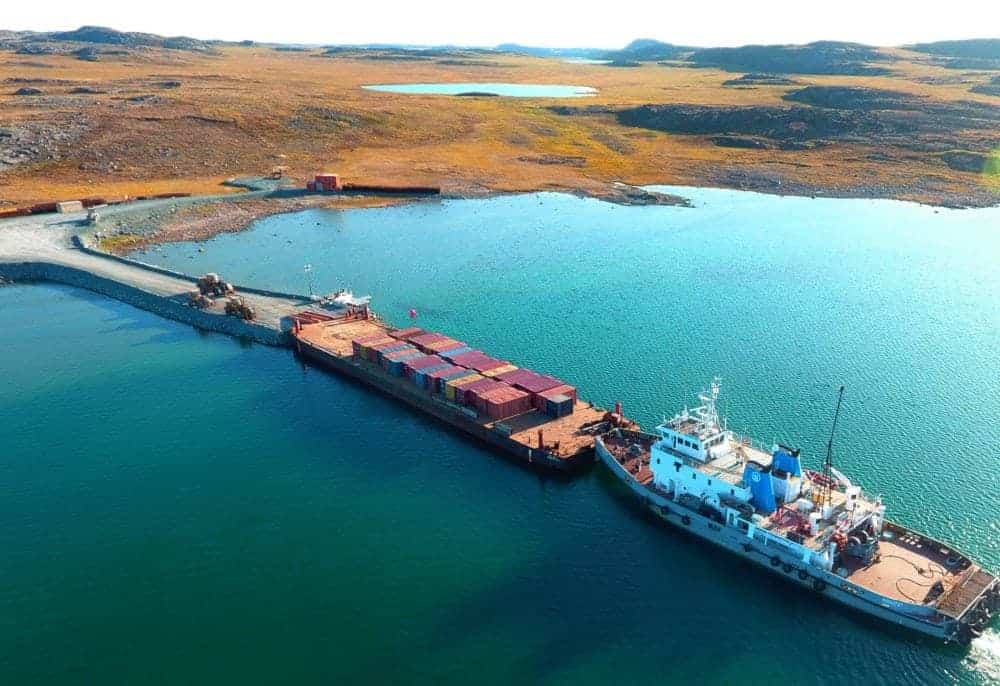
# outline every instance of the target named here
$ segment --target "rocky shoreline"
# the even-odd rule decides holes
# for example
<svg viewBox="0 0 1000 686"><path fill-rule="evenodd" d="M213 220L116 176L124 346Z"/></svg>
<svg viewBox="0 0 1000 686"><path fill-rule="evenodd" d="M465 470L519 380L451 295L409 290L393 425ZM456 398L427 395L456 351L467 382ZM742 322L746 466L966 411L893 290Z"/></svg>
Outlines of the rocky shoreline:
<svg viewBox="0 0 1000 686"><path fill-rule="evenodd" d="M390 198L366 196L295 195L288 197L254 194L250 197L236 196L179 199L176 203L158 204L155 208L138 207L121 209L101 219L92 235L102 250L119 255L165 243L205 241L224 233L235 233L244 230L257 219L277 214L319 208L342 210L379 207L422 200L410 198ZM871 180L832 188L825 184L808 184L786 178L770 169L743 166L715 171L700 183L671 181L671 185L704 186L781 195L835 198L860 198L900 200L956 209L994 206L1000 203L1000 195L985 187L960 193L944 188L929 189L896 186ZM542 188L515 192L560 192L625 205L667 205L691 207L689 201L682 197L623 183L615 183L585 188ZM467 189L466 192L441 195L440 199L469 199L494 197L512 192Z"/></svg>

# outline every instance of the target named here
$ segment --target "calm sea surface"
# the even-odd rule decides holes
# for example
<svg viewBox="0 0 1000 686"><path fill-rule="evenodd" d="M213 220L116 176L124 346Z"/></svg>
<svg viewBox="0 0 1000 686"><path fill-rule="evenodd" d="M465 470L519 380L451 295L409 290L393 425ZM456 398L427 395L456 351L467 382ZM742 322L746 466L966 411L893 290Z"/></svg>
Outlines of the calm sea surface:
<svg viewBox="0 0 1000 686"><path fill-rule="evenodd" d="M601 467L572 482L540 477L361 387L299 363L290 353L210 335L83 292L48 285L0 288L0 446L0 683L516 683L893 684L994 683L1000 679L1000 636L996 627L965 652L896 633L642 518ZM717 373L732 427L802 446L808 463L819 464L839 383L848 386L835 455L838 466L888 502L891 517L951 541L995 570L1000 566L1000 210L952 211L891 202L786 198L714 190L672 189L693 199L695 208L623 207L554 193L425 203L383 209L303 212L264 219L247 232L149 251L141 258L194 273L219 271L229 280L298 291L349 288L374 295L376 309L400 324L412 306L422 327L442 330L519 364L562 376L600 403L622 402L646 426L684 406Z"/></svg>

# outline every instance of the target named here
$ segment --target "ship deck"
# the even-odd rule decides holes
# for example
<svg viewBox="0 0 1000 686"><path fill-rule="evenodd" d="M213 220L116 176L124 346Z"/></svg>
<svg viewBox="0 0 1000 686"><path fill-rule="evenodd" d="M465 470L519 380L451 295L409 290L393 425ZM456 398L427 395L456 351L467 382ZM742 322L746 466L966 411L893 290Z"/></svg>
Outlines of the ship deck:
<svg viewBox="0 0 1000 686"><path fill-rule="evenodd" d="M535 410L499 421L468 418L488 430L492 430L499 423L511 428L509 436L512 440L527 447L538 448L538 430L542 431L544 442L550 453L567 460L593 448L594 436L583 430L602 421L607 410L581 399L575 404L573 414L558 418L552 418ZM298 335L300 340L328 353L347 360L353 359L353 339L384 332L392 328L377 320L350 320L341 318L329 321L304 325ZM360 362L368 374L378 376L381 382L397 389L402 394L413 395L418 392L427 398L426 402L447 403L442 399L415 388L406 378L392 376L376 365Z"/></svg>
<svg viewBox="0 0 1000 686"><path fill-rule="evenodd" d="M921 604L940 596L941 592L928 599L928 595L937 582L941 582L945 594L955 585L959 575L948 566L949 554L936 547L928 546L915 539L904 538L888 540L883 537L880 541L878 557L871 565L865 565L861 560L847 556L842 558L848 573L847 578L860 586L886 597L903 602Z"/></svg>

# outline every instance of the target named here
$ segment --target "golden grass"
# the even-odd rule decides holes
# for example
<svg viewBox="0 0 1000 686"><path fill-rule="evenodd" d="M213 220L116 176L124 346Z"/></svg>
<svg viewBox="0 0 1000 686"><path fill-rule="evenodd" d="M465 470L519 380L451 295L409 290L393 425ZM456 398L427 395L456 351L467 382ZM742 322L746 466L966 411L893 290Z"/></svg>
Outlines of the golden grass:
<svg viewBox="0 0 1000 686"><path fill-rule="evenodd" d="M145 239L142 235L127 233L122 233L101 238L99 242L100 249L106 252L117 254L123 254L140 247L145 244Z"/></svg>
<svg viewBox="0 0 1000 686"><path fill-rule="evenodd" d="M8 122L86 117L91 126L61 160L0 173L0 207L87 196L120 197L175 191L226 192L219 184L228 177L262 173L281 163L300 181L321 170L338 171L348 179L442 185L446 192L518 191L551 188L600 193L610 182L696 184L713 182L722 170L735 167L766 169L789 180L822 185L834 192L870 177L901 185L923 182L930 174L939 188L961 189L987 183L984 176L953 171L930 155L889 163L868 161L869 148L846 145L804 152L740 150L717 147L704 137L672 135L619 126L611 115L563 117L548 110L549 105L621 105L676 102L716 105L782 104L781 96L796 85L742 89L722 87L722 82L737 75L715 70L645 64L637 68L615 68L509 55L475 56L489 66L442 65L436 62L371 60L231 46L217 56L154 50L127 61L87 62L60 56L24 56L0 52L0 82L9 77L71 80L73 85L40 85L49 101L11 96L12 87L0 96L0 114ZM365 91L363 84L425 81L502 81L579 84L598 88L597 97L565 100L418 96ZM968 92L969 83L928 83L929 79L955 80L956 72L931 65L923 56L897 51L899 77L795 76L802 84L851 85L899 90L945 101L963 99L997 103L995 98ZM75 84L107 90L103 95L67 95ZM581 159L572 164L541 164L547 155ZM169 78L183 82L179 89L158 89L151 84ZM160 103L127 103L129 96L155 94ZM323 109L335 111L335 119L323 118Z"/></svg>

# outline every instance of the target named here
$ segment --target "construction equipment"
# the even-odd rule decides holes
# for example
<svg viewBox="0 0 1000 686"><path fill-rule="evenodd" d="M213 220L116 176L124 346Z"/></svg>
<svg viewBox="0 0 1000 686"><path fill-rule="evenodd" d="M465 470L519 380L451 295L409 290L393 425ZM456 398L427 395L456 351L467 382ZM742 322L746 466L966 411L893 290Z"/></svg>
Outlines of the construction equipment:
<svg viewBox="0 0 1000 686"><path fill-rule="evenodd" d="M215 273L207 273L197 280L197 285L200 293L207 296L218 297L235 294L235 288L231 283L225 282Z"/></svg>
<svg viewBox="0 0 1000 686"><path fill-rule="evenodd" d="M225 311L227 315L239 317L246 321L251 321L255 319L256 314L254 309L241 297L229 297L226 302Z"/></svg>
<svg viewBox="0 0 1000 686"><path fill-rule="evenodd" d="M208 309L212 304L212 300L208 297L199 291L191 291L188 295L188 305L200 309Z"/></svg>

